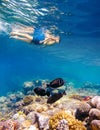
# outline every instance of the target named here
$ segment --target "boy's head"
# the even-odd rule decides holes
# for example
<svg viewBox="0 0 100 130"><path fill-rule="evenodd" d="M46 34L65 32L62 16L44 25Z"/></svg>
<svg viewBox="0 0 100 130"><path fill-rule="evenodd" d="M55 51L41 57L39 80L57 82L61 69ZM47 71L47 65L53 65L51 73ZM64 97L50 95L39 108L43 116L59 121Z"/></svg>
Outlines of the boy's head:
<svg viewBox="0 0 100 130"><path fill-rule="evenodd" d="M55 37L56 44L57 43L61 42L60 41L60 37L59 36Z"/></svg>

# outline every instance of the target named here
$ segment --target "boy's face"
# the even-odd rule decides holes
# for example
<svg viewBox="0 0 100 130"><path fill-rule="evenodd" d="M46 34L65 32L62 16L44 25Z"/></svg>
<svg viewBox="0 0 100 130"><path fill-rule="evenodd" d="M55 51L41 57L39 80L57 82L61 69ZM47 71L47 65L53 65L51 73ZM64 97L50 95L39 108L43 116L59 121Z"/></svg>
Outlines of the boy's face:
<svg viewBox="0 0 100 130"><path fill-rule="evenodd" d="M58 35L55 39L58 44L60 40L60 37Z"/></svg>

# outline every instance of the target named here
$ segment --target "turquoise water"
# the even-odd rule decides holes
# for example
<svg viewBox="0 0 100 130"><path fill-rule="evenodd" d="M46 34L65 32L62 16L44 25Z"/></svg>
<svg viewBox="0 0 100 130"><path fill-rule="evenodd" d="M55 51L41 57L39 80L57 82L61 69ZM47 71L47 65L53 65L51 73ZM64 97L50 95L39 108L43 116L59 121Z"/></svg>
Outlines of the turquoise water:
<svg viewBox="0 0 100 130"><path fill-rule="evenodd" d="M0 5L0 64L0 95L5 95L7 92L12 91L14 92L21 89L24 81L30 81L34 79L49 79L51 80L57 77L61 77L70 82L74 82L76 87L80 87L83 83L87 82L91 82L95 84L100 84L100 15L99 0L80 0L82 1L74 0L63 0L65 1L51 0L53 1L47 0L46 2L43 0L1 0ZM42 27L42 26L47 28L51 30L55 35L60 35L61 39L60 44L52 45L54 46L49 46L44 48L40 46L30 45L24 42L9 38L9 34L12 28L19 24L24 24L30 26Z"/></svg>

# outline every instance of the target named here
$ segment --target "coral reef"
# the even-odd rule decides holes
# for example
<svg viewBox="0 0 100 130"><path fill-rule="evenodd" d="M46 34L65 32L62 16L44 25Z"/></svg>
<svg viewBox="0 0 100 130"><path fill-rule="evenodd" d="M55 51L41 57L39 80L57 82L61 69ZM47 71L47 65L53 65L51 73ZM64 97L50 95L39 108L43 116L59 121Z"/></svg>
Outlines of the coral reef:
<svg viewBox="0 0 100 130"><path fill-rule="evenodd" d="M83 125L81 121L79 121L76 119L70 114L64 111L62 111L56 114L50 118L49 123L50 130L56 130L56 129L61 127L61 129L65 129L66 128L70 130L78 130L76 129L80 130L78 129L82 130L86 130L85 126Z"/></svg>
<svg viewBox="0 0 100 130"><path fill-rule="evenodd" d="M91 100L86 103L87 102L84 103L83 101L80 105L79 103L79 106L76 111L75 113L75 117L80 120L84 121L87 128L87 130L99 130L100 128L99 129L100 125L100 106L99 108L100 104L100 96L94 96Z"/></svg>
<svg viewBox="0 0 100 130"><path fill-rule="evenodd" d="M53 89L51 90L52 92L49 97L46 95L42 96L34 94L34 88L41 87L46 88L49 81L45 80L36 80L38 81L26 82L24 84L24 90L8 94L7 97L0 97L0 130L5 130L3 129L10 130L43 130L87 130L99 130L100 128L100 96L94 96L93 91L94 90L90 91L91 87L88 89L84 87L83 88L79 90L74 88L73 84L71 83L67 83L67 87L65 86L57 87L58 85ZM67 89L67 95L65 94Z"/></svg>

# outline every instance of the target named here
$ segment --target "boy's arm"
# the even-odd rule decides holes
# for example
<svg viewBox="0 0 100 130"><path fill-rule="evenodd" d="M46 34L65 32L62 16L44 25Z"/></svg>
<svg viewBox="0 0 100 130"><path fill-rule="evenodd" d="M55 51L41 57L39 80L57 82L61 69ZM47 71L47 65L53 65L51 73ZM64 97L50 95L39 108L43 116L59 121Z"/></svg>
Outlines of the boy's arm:
<svg viewBox="0 0 100 130"><path fill-rule="evenodd" d="M55 43L56 42L55 39L51 38L48 38L44 40L39 43L43 43L45 45L51 45Z"/></svg>

